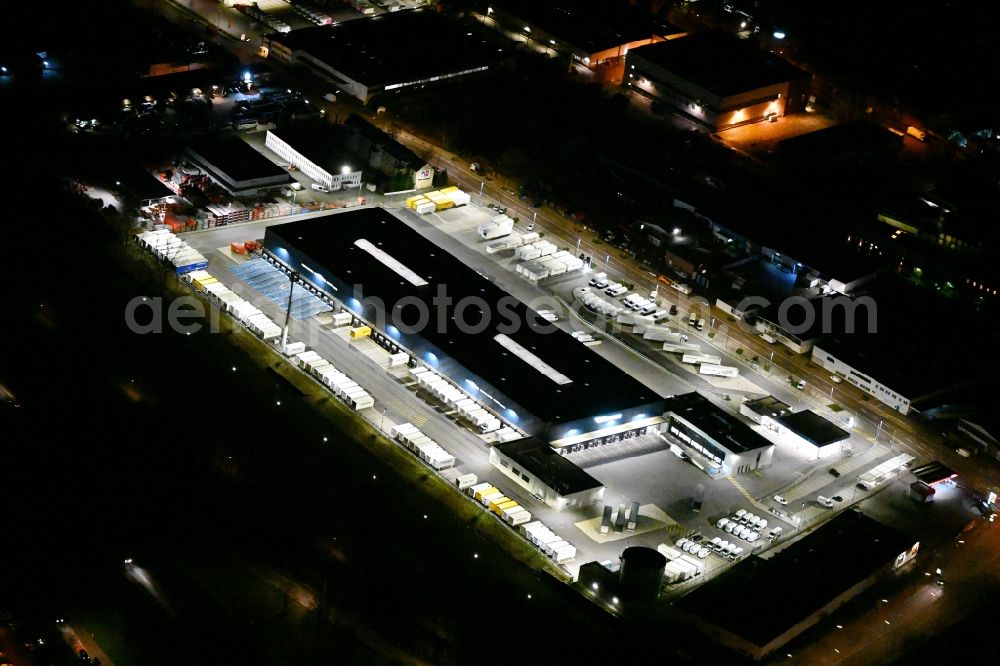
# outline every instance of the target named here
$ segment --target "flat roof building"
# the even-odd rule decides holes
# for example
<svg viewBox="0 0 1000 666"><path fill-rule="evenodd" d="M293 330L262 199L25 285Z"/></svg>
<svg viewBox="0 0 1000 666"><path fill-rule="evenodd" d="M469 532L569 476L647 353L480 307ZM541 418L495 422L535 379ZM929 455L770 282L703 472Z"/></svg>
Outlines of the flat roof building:
<svg viewBox="0 0 1000 666"><path fill-rule="evenodd" d="M268 36L264 42L268 55L288 64L299 64L366 103L375 94L451 80L485 71L507 56L504 43L486 36L481 29L472 29L429 9L412 9L393 12L332 25L306 28Z"/></svg>
<svg viewBox="0 0 1000 666"><path fill-rule="evenodd" d="M674 608L680 618L691 622L710 638L756 660L761 660L855 597L894 569L904 565L916 556L919 546L914 539L851 508L843 512L818 529L767 558L752 555L675 602ZM732 612L735 600L753 599L763 593L775 602L768 604L767 612L746 613Z"/></svg>
<svg viewBox="0 0 1000 666"><path fill-rule="evenodd" d="M149 172L136 167L130 167L115 170L115 185L142 207L146 207L164 202L178 195L162 180Z"/></svg>
<svg viewBox="0 0 1000 666"><path fill-rule="evenodd" d="M362 184L362 160L348 151L346 147L346 133L338 126L332 126L325 123L314 123L307 125L300 125L267 131L265 142L266 147L316 182L332 190L344 188L359 188Z"/></svg>
<svg viewBox="0 0 1000 666"><path fill-rule="evenodd" d="M604 496L605 487L596 479L541 440L531 437L496 445L490 450L490 462L506 475L537 497L541 497L548 505L558 510L587 507L600 502Z"/></svg>
<svg viewBox="0 0 1000 666"><path fill-rule="evenodd" d="M496 0L491 2L486 19L494 21L496 26L524 39L531 39L543 48L570 56L574 60L590 67L625 56L630 49L683 35L682 30L666 23L655 20L650 11L613 0Z"/></svg>
<svg viewBox="0 0 1000 666"><path fill-rule="evenodd" d="M895 321L900 315L891 317L886 312L879 317L878 334L859 334L834 337L817 342L812 351L811 359L825 370L836 373L852 384L903 414L907 414L921 403L929 402L933 398L965 385L971 385L984 371L984 365L970 359L956 359L940 354L940 350L957 343L939 338L937 331L932 335L922 335L900 321ZM919 327L921 318L915 317L906 320Z"/></svg>
<svg viewBox="0 0 1000 666"><path fill-rule="evenodd" d="M763 418L763 425L777 432L781 437L789 440L792 445L799 447L804 447L814 452L816 458L823 458L840 452L843 442L850 438L850 433L842 429L830 421L809 409L773 418L768 416Z"/></svg>
<svg viewBox="0 0 1000 666"><path fill-rule="evenodd" d="M458 259L382 208L368 208L268 227L263 242L268 253L313 286L340 302L381 336L372 335L374 341L409 352L414 361L443 375L506 422L549 443L571 441L564 451L645 432L662 422L663 400L658 394L583 345Z"/></svg>
<svg viewBox="0 0 1000 666"><path fill-rule="evenodd" d="M710 468L706 470L710 475L746 473L770 465L773 456L774 444L755 431L745 422L712 403L700 394L694 392L672 397L666 400L664 417L666 421L664 432L677 439L710 461Z"/></svg>
<svg viewBox="0 0 1000 666"><path fill-rule="evenodd" d="M630 50L626 58L624 85L631 91L666 105L677 113L713 131L764 120L772 116L782 116L804 108L809 82L809 74L773 55L727 33L709 30L672 40L656 43Z"/></svg>
<svg viewBox="0 0 1000 666"><path fill-rule="evenodd" d="M228 137L223 139L201 139L193 142L187 146L186 152L190 159L205 172L205 174L232 196L254 196L286 186L293 182L293 178L285 171L240 138Z"/></svg>
<svg viewBox="0 0 1000 666"><path fill-rule="evenodd" d="M792 407L772 396L768 395L756 399L744 401L740 406L740 413L758 424L763 424L763 418L778 419L792 412Z"/></svg>

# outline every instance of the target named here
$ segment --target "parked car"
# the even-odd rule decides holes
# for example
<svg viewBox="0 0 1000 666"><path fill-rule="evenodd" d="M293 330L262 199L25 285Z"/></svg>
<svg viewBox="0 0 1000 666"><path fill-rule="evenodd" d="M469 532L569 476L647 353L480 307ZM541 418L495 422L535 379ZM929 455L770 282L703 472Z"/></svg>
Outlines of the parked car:
<svg viewBox="0 0 1000 666"><path fill-rule="evenodd" d="M527 232L531 232L535 229L535 224L536 223L532 222L527 224L526 228Z"/></svg>
<svg viewBox="0 0 1000 666"><path fill-rule="evenodd" d="M780 495L774 495L772 499L779 504L783 506L788 504L788 502L785 498Z"/></svg>
<svg viewBox="0 0 1000 666"><path fill-rule="evenodd" d="M843 381L841 377L837 375L832 375L831 374L830 379L834 384L839 384Z"/></svg>
<svg viewBox="0 0 1000 666"><path fill-rule="evenodd" d="M830 498L835 502L842 502L843 500L843 498L842 497L838 495L835 495Z"/></svg>
<svg viewBox="0 0 1000 666"><path fill-rule="evenodd" d="M839 478L841 475L839 471L834 468L830 468L827 472L835 478Z"/></svg>

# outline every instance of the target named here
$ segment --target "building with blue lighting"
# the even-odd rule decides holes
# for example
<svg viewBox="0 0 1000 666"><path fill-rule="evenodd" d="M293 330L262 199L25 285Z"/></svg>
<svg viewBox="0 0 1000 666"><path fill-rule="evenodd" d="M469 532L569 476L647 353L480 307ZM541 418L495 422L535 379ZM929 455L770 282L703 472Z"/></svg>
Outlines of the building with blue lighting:
<svg viewBox="0 0 1000 666"><path fill-rule="evenodd" d="M268 227L263 242L268 255L287 270L295 271L307 285L350 310L357 321L372 327L372 339L392 353L402 351L411 355L410 366L423 365L443 375L510 426L542 439L562 453L620 440L656 430L663 421L664 398L554 326L511 295L383 209L367 208Z"/></svg>
<svg viewBox="0 0 1000 666"><path fill-rule="evenodd" d="M706 472L712 476L748 473L771 465L775 445L752 428L746 421L715 405L699 393L693 392L672 397L666 401L664 431L670 440L679 442L685 447L707 460Z"/></svg>

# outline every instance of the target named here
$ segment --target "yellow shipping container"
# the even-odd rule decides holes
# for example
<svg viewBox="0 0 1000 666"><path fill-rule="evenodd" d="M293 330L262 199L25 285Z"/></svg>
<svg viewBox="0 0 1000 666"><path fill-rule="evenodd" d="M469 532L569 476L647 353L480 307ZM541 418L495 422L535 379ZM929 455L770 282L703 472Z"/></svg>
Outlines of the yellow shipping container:
<svg viewBox="0 0 1000 666"><path fill-rule="evenodd" d="M509 497L503 496L490 501L488 507L492 512L497 512L497 507L502 504L512 501Z"/></svg>
<svg viewBox="0 0 1000 666"><path fill-rule="evenodd" d="M489 495L494 493L499 492L497 488L492 486L476 492L475 497L477 501L482 499L483 496Z"/></svg>
<svg viewBox="0 0 1000 666"><path fill-rule="evenodd" d="M193 281L194 286L198 289L204 291L207 286L211 284L218 283L217 279L209 275L208 277Z"/></svg>
<svg viewBox="0 0 1000 666"><path fill-rule="evenodd" d="M501 515L507 510L518 506L518 502L511 500L501 503L497 504L497 506L491 509L498 515Z"/></svg>
<svg viewBox="0 0 1000 666"><path fill-rule="evenodd" d="M371 328L367 326L361 326L354 328L350 329L350 335L351 339L358 339L370 336L371 332Z"/></svg>
<svg viewBox="0 0 1000 666"><path fill-rule="evenodd" d="M439 202L435 202L437 210L445 210L454 207L454 202L450 200L443 200Z"/></svg>
<svg viewBox="0 0 1000 666"><path fill-rule="evenodd" d="M406 199L406 206L409 208L415 208L418 203L420 199L424 198L423 195L414 195Z"/></svg>
<svg viewBox="0 0 1000 666"><path fill-rule="evenodd" d="M459 188L456 186L451 186L449 187L443 188L443 189L439 191L443 194L448 194L459 191Z"/></svg>

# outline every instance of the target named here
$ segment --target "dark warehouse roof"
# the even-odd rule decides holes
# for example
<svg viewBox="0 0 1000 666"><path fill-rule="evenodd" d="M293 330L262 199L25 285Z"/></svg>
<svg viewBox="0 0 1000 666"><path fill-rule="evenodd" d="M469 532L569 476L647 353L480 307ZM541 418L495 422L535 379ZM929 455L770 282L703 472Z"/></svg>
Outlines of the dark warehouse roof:
<svg viewBox="0 0 1000 666"><path fill-rule="evenodd" d="M782 425L815 446L820 447L846 439L850 437L850 433L840 428L830 421L810 410L806 410L786 415L777 419Z"/></svg>
<svg viewBox="0 0 1000 666"><path fill-rule="evenodd" d="M666 402L666 411L672 412L690 423L733 453L741 453L773 445L774 444L756 432L746 423L716 406L700 394L693 392L669 398Z"/></svg>
<svg viewBox="0 0 1000 666"><path fill-rule="evenodd" d="M302 51L354 80L370 87L415 81L443 74L490 65L507 56L500 50L495 37L480 30L472 30L429 9L413 9L400 11L348 21L334 25L304 28L270 36L273 41L283 44L293 51Z"/></svg>
<svg viewBox="0 0 1000 666"><path fill-rule="evenodd" d="M580 492L602 487L601 483L582 469L537 438L530 437L497 445L497 450L561 496L566 496Z"/></svg>
<svg viewBox="0 0 1000 666"><path fill-rule="evenodd" d="M269 227L264 242L273 253L276 247L292 248L327 279L333 277L345 284L359 287L361 297L377 297L386 304L386 321L391 320L391 307L404 299L420 301L432 316L418 337L447 354L449 358L511 398L547 424L565 423L647 405L661 406L663 398L561 330L548 324L514 297L382 208L368 208ZM458 330L453 316L462 300L483 299L492 318L480 332ZM414 273L414 282L357 244L361 239ZM479 307L464 307L461 318L473 328L480 328ZM409 306L399 312L404 324L413 324L416 310ZM536 358L519 358L506 341L510 340ZM438 308L439 287L444 289L451 302ZM571 381L558 383L552 375L559 372ZM371 320L377 319L369 305L364 315ZM545 364L552 369L547 375L539 368ZM351 294L338 294L339 299L348 300ZM511 318L524 323L510 327Z"/></svg>
<svg viewBox="0 0 1000 666"><path fill-rule="evenodd" d="M810 75L785 61L737 37L718 31L708 30L680 38L640 47L629 52L666 70L687 81L722 97L802 78Z"/></svg>
<svg viewBox="0 0 1000 666"><path fill-rule="evenodd" d="M855 510L846 510L825 525L767 559L752 556L696 589L675 603L680 610L760 646L764 646L824 607L852 587L891 565L897 556L914 545L914 539ZM762 596L774 601L767 604L766 612L745 613L733 612L734 605Z"/></svg>

